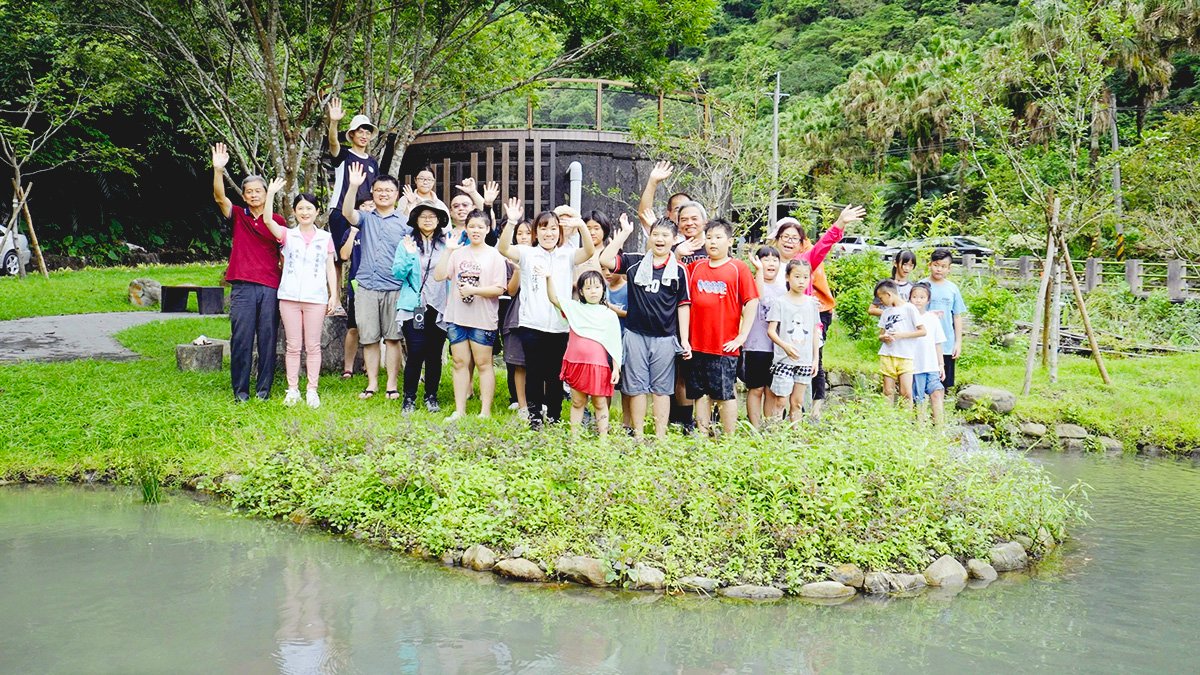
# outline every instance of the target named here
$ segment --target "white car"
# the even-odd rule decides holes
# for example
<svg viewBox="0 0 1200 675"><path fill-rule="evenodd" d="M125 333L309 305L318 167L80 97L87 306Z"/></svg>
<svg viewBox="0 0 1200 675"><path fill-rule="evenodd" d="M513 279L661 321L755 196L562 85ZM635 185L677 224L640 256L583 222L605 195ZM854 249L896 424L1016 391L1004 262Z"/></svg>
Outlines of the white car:
<svg viewBox="0 0 1200 675"><path fill-rule="evenodd" d="M4 225L0 225L0 275L16 276L29 264L31 253L26 236L17 232L15 237L9 235L7 229Z"/></svg>
<svg viewBox="0 0 1200 675"><path fill-rule="evenodd" d="M881 255L885 255L887 251L887 247L881 241L864 236L858 235L845 236L836 244L831 248L831 254L836 256L841 255L859 253L868 251L877 253Z"/></svg>

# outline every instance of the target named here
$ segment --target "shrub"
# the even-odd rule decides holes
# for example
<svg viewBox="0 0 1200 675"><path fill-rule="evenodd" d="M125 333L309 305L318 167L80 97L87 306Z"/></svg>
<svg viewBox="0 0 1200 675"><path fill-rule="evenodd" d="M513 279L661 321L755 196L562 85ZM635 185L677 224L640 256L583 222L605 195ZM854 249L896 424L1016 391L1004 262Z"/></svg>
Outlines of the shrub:
<svg viewBox="0 0 1200 675"><path fill-rule="evenodd" d="M780 428L763 435L744 435L719 442L677 437L648 446L625 438L573 444L561 427L534 434L518 424L467 424L459 428L405 420L393 433L363 441L363 431L346 441L334 429L319 436L299 436L263 449L231 492L236 504L263 515L280 518L298 511L336 531L352 531L393 547L436 555L480 543L504 553L520 545L528 558L551 564L563 554L590 555L619 565L642 561L661 567L670 581L692 573L733 581L797 583L822 577L821 563L854 563L866 569L921 570L936 555L981 556L994 541L1046 528L1059 539L1080 510L1051 484L1043 469L1021 457L997 452L958 452L945 435L917 427L903 411L877 403L833 408L820 427Z"/></svg>
<svg viewBox="0 0 1200 675"><path fill-rule="evenodd" d="M876 254L869 252L828 259L825 264L831 290L837 299L837 314L839 322L845 326L851 336L856 339L860 338L868 328L875 325L875 319L867 313L873 299L874 286L881 280L890 277L891 270L890 265Z"/></svg>
<svg viewBox="0 0 1200 675"><path fill-rule="evenodd" d="M1014 330L1019 302L1017 296L1011 291L998 284L995 279L988 277L976 277L962 281L960 288L973 323L980 329L985 339L994 344L998 344L1001 338Z"/></svg>

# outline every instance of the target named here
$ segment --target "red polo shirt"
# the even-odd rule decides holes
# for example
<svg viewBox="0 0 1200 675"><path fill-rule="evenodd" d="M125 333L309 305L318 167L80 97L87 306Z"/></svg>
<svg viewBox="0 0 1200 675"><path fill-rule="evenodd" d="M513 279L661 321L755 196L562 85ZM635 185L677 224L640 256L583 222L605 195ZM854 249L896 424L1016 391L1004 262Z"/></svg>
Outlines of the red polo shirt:
<svg viewBox="0 0 1200 675"><path fill-rule="evenodd" d="M226 280L231 282L238 281L255 283L277 289L280 283L281 273L279 264L280 254L280 243L273 237L260 216L256 218L251 216L247 207L234 206L230 218L232 229L232 246L229 263L226 273ZM286 221L279 213L273 214L275 222L281 226L286 227Z"/></svg>

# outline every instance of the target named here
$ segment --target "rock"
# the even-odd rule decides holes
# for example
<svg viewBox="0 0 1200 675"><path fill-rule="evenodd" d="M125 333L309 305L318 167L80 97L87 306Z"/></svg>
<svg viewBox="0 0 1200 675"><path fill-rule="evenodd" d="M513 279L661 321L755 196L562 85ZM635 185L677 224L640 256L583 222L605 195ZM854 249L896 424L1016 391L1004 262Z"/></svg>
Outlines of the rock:
<svg viewBox="0 0 1200 675"><path fill-rule="evenodd" d="M1063 423L1055 425L1055 432L1059 439L1077 439L1082 440L1087 438L1089 434L1086 429L1079 425Z"/></svg>
<svg viewBox="0 0 1200 675"><path fill-rule="evenodd" d="M520 558L524 557L524 553L527 551L524 545L519 545L514 547L507 557L512 558Z"/></svg>
<svg viewBox="0 0 1200 675"><path fill-rule="evenodd" d="M830 579L839 583L856 588L863 588L864 580L864 573L858 566L851 564L843 564L829 569L828 572Z"/></svg>
<svg viewBox="0 0 1200 675"><path fill-rule="evenodd" d="M863 588L867 593L875 595L882 595L891 592L894 586L893 575L885 572L869 572L865 574Z"/></svg>
<svg viewBox="0 0 1200 675"><path fill-rule="evenodd" d="M584 556L563 556L556 561L554 568L556 575L576 583L597 587L602 587L608 585L607 576L609 568L608 564L598 559Z"/></svg>
<svg viewBox="0 0 1200 675"><path fill-rule="evenodd" d="M853 389L855 381L854 374L846 371L834 370L829 370L826 372L827 384L830 387L849 387Z"/></svg>
<svg viewBox="0 0 1200 675"><path fill-rule="evenodd" d="M928 585L937 587L950 586L959 586L965 584L968 578L968 572L956 559L949 555L943 555L925 569L923 575Z"/></svg>
<svg viewBox="0 0 1200 675"><path fill-rule="evenodd" d="M1062 446L1062 450L1066 452L1084 452L1087 448L1085 441L1077 438L1066 438L1060 440Z"/></svg>
<svg viewBox="0 0 1200 675"><path fill-rule="evenodd" d="M799 595L806 598L827 599L838 599L850 597L855 595L855 589L847 585L834 581L821 581L805 584L800 588Z"/></svg>
<svg viewBox="0 0 1200 675"><path fill-rule="evenodd" d="M143 307L151 307L160 304L162 284L155 280L147 278L138 278L130 282L128 289L128 294L130 303L136 306Z"/></svg>
<svg viewBox="0 0 1200 675"><path fill-rule="evenodd" d="M496 557L493 551L485 546L477 544L470 547L464 551L461 561L462 566L477 571L486 571L492 569L496 563Z"/></svg>
<svg viewBox="0 0 1200 675"><path fill-rule="evenodd" d="M520 581L537 582L546 580L546 575L536 563L523 558L511 558L496 563L492 569L493 572L502 576Z"/></svg>
<svg viewBox="0 0 1200 675"><path fill-rule="evenodd" d="M176 358L178 371L220 371L223 364L223 350L220 344L211 344L197 345L191 344L181 344L176 346Z"/></svg>
<svg viewBox="0 0 1200 675"><path fill-rule="evenodd" d="M1165 454L1166 450L1161 446L1153 444L1147 444L1139 446L1139 454L1150 457L1157 457Z"/></svg>
<svg viewBox="0 0 1200 675"><path fill-rule="evenodd" d="M783 591L777 588L769 586L750 585L746 584L721 588L717 591L718 595L729 598L759 600L775 600L783 597Z"/></svg>
<svg viewBox="0 0 1200 675"><path fill-rule="evenodd" d="M460 555L456 554L456 552L452 550L446 550L440 558L440 562L445 566L452 567L457 565L460 559Z"/></svg>
<svg viewBox="0 0 1200 675"><path fill-rule="evenodd" d="M1003 572L1022 569L1028 565L1027 553L1020 543L1013 541L993 546L989 552L989 557L992 567L998 572Z"/></svg>
<svg viewBox="0 0 1200 675"><path fill-rule="evenodd" d="M681 590L689 592L700 592L708 594L716 592L719 586L718 580L696 576L689 576L680 579L675 583Z"/></svg>
<svg viewBox="0 0 1200 675"><path fill-rule="evenodd" d="M1045 436L1048 428L1043 424L1035 422L1025 422L1020 425L1019 430L1020 434L1030 437L1039 438Z"/></svg>
<svg viewBox="0 0 1200 675"><path fill-rule="evenodd" d="M1034 541L1031 537L1024 535L1018 534L1013 536L1013 541L1019 543L1025 551L1029 551L1033 549Z"/></svg>
<svg viewBox="0 0 1200 675"><path fill-rule="evenodd" d="M241 474L233 473L226 473L221 480L221 485L227 487L233 487L243 482L244 478Z"/></svg>
<svg viewBox="0 0 1200 675"><path fill-rule="evenodd" d="M1100 436L1098 440L1103 450L1107 454L1114 454L1119 455L1124 453L1124 443L1118 439L1106 436Z"/></svg>
<svg viewBox="0 0 1200 675"><path fill-rule="evenodd" d="M1044 551L1049 551L1056 547L1058 543L1050 532L1044 527L1039 527L1037 534L1037 541Z"/></svg>
<svg viewBox="0 0 1200 675"><path fill-rule="evenodd" d="M347 318L344 314L339 316L325 316L321 339L321 349L322 355L321 374L341 373L344 365L344 345L347 328ZM282 324L278 332L277 353L277 367L280 373L284 371L286 354L286 336ZM305 362L305 351L302 347L301 354L301 365Z"/></svg>
<svg viewBox="0 0 1200 675"><path fill-rule="evenodd" d="M303 508L297 508L290 513L288 519L294 524L304 526L311 525L313 521L310 515Z"/></svg>
<svg viewBox="0 0 1200 675"><path fill-rule="evenodd" d="M928 585L924 576L919 574L894 574L892 577L896 586L895 590L899 592L913 592L924 588Z"/></svg>
<svg viewBox="0 0 1200 675"><path fill-rule="evenodd" d="M1002 414L1006 414L1012 411L1016 404L1016 395L1004 389L973 384L962 387L957 393L956 408L963 410L967 410L973 407L978 402L985 400L989 402L988 407L995 412Z"/></svg>
<svg viewBox="0 0 1200 675"><path fill-rule="evenodd" d="M992 426L985 424L976 423L966 425L966 428L973 432L980 441L989 442L993 440L994 436L994 430Z"/></svg>
<svg viewBox="0 0 1200 675"><path fill-rule="evenodd" d="M636 590L662 590L665 586L665 573L658 569L638 562L628 573L631 583L631 587Z"/></svg>
<svg viewBox="0 0 1200 675"><path fill-rule="evenodd" d="M971 579L980 580L988 582L993 581L998 577L996 570L989 564L981 560L972 558L968 560L966 568Z"/></svg>
<svg viewBox="0 0 1200 675"><path fill-rule="evenodd" d="M831 396L844 399L849 399L854 397L855 393L855 389L851 386L840 385L829 388L828 392Z"/></svg>

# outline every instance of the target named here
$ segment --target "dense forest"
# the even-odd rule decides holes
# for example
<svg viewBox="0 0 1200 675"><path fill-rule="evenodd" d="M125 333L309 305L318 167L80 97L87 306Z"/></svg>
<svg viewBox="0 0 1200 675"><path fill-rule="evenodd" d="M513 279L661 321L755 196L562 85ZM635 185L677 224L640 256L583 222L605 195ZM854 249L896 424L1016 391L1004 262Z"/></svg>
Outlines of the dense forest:
<svg viewBox="0 0 1200 675"><path fill-rule="evenodd" d="M870 206L869 228L883 238L954 232L979 234L1008 254L1036 250L1044 236L1050 194L1062 200L1061 227L1079 251L1111 258L1119 228L1131 253L1147 258L1192 257L1199 248L1200 185L1194 171L1199 145L1200 12L1193 0L972 2L952 0L746 0L723 3L660 0L646 3L532 2L401 3L306 0L174 3L163 0L101 0L86 6L56 0L0 1L0 35L10 51L0 67L0 157L9 168L0 190L7 205L14 175L34 184L30 204L45 246L53 253L123 258L126 242L220 256L227 244L209 200L204 145L226 138L240 167L286 176L290 190L319 188L323 101L334 90L386 123L398 154L412 136L511 93L527 92L551 76L599 76L631 80L647 88L689 89L712 96L717 112L703 142L722 142L730 161L705 163L689 180L728 182L737 213L746 223L762 216L772 190L772 90L779 72L780 198L799 215L813 219L828 203L865 202ZM685 166L703 143L665 142L662 129L641 131L647 145Z"/></svg>

